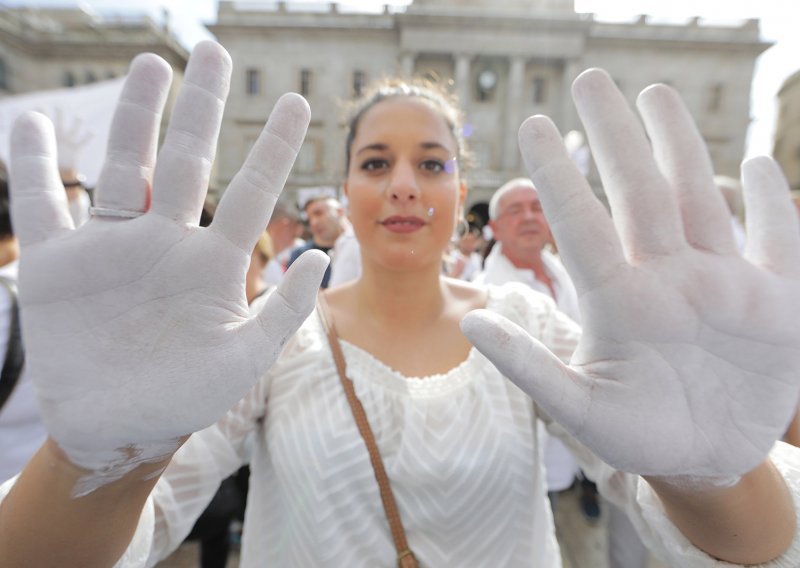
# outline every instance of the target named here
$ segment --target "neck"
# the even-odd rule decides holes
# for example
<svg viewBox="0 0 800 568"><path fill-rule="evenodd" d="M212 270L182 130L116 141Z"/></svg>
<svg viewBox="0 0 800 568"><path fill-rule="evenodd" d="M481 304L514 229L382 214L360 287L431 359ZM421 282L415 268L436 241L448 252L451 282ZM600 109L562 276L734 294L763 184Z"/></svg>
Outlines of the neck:
<svg viewBox="0 0 800 568"><path fill-rule="evenodd" d="M0 240L0 266L4 266L18 259L19 257L19 247L18 240L13 237Z"/></svg>
<svg viewBox="0 0 800 568"><path fill-rule="evenodd" d="M445 296L441 266L435 265L412 271L396 271L377 266L364 259L361 278L355 284L356 309L359 316L371 319L381 326L391 326L410 329L428 324L439 317L445 304Z"/></svg>

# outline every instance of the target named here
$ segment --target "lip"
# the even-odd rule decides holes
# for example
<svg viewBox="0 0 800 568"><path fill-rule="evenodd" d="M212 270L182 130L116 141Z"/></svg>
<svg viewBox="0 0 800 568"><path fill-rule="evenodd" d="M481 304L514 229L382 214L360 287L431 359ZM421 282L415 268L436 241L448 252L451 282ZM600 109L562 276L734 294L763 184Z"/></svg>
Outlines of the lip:
<svg viewBox="0 0 800 568"><path fill-rule="evenodd" d="M422 228L426 223L422 218L413 216L391 216L379 221L379 224L383 226L388 230L395 233L412 233Z"/></svg>

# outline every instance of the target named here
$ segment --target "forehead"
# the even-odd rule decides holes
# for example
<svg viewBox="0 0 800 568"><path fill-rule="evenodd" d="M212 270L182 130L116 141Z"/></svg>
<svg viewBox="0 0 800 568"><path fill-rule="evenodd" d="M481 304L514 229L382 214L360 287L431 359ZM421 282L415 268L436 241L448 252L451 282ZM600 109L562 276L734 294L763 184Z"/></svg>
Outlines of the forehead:
<svg viewBox="0 0 800 568"><path fill-rule="evenodd" d="M455 152L456 143L447 122L441 112L432 103L420 98L410 97L386 99L376 104L363 114L353 142L353 149L357 151L361 145L380 143L390 146L406 142L436 142Z"/></svg>
<svg viewBox="0 0 800 568"><path fill-rule="evenodd" d="M324 199L315 201L309 204L306 209L307 214L316 214L328 211L333 209L333 205L330 200Z"/></svg>
<svg viewBox="0 0 800 568"><path fill-rule="evenodd" d="M498 203L498 209L502 210L514 204L531 204L539 202L538 194L535 189L527 186L517 186L505 192L499 200Z"/></svg>

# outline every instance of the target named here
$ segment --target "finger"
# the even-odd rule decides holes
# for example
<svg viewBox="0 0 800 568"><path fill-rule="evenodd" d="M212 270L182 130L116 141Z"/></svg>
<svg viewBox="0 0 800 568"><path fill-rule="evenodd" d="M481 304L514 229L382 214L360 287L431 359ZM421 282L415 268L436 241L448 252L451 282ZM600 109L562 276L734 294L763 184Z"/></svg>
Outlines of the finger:
<svg viewBox="0 0 800 568"><path fill-rule="evenodd" d="M576 106L586 129L591 148L613 213L613 218L628 258L634 260L673 252L684 246L681 221L677 203L666 181L659 171L643 128L609 75L600 69L590 69L579 76L573 84L572 91Z"/></svg>
<svg viewBox="0 0 800 568"><path fill-rule="evenodd" d="M626 262L617 234L606 210L593 194L590 186L569 157L560 135L555 126L546 116L537 116L527 119L521 126L519 132L520 149L532 180L539 194L546 217L557 242L562 259L578 290L586 290L607 279L607 275Z"/></svg>
<svg viewBox="0 0 800 568"><path fill-rule="evenodd" d="M581 384L580 377L537 340L520 327L502 316L486 310L476 310L466 315L461 323L461 331L477 349L493 363L502 374L513 382L530 397L553 419L574 435L578 434L589 409L589 392Z"/></svg>
<svg viewBox="0 0 800 568"><path fill-rule="evenodd" d="M655 159L663 176L667 179L678 199L686 239L693 247L722 254L738 254L731 227L730 214L721 192L713 182L713 168L705 143L681 97L675 90L665 85L654 85L643 91L636 102L651 140Z"/></svg>
<svg viewBox="0 0 800 568"><path fill-rule="evenodd" d="M220 232L238 246L249 253L266 226L275 203L285 183L305 135L310 118L310 110L305 99L295 94L286 94L278 100L264 128L241 169L236 175L225 192L217 208L211 228Z"/></svg>
<svg viewBox="0 0 800 568"><path fill-rule="evenodd" d="M155 163L162 112L168 95L172 77L172 70L164 60L154 54L141 54L133 60L116 108L109 134L106 158L97 183L94 202L96 207L143 212L147 210Z"/></svg>
<svg viewBox="0 0 800 568"><path fill-rule="evenodd" d="M207 41L196 45L190 57L182 87L175 104L163 145L160 152L154 176L152 205L151 211L177 221L197 224L207 190L225 103L229 90L232 63L229 54L218 43Z"/></svg>
<svg viewBox="0 0 800 568"><path fill-rule="evenodd" d="M789 186L778 164L769 157L757 157L744 162L742 166L743 195L745 203L748 240L745 249L745 256L754 263L778 273L796 275L800 274L800 230L797 211L790 198Z"/></svg>
<svg viewBox="0 0 800 568"><path fill-rule="evenodd" d="M66 193L58 172L55 136L52 124L43 114L31 112L22 115L14 124L11 135L10 154L10 174L9 187L14 231L22 247L46 240L65 231L73 229L73 223L68 209Z"/></svg>
<svg viewBox="0 0 800 568"><path fill-rule="evenodd" d="M313 310L322 279L329 262L329 257L320 251L311 250L304 253L292 264L275 292L270 295L261 311L247 324L245 332L253 353L258 353L258 359L270 364L277 358L286 343Z"/></svg>

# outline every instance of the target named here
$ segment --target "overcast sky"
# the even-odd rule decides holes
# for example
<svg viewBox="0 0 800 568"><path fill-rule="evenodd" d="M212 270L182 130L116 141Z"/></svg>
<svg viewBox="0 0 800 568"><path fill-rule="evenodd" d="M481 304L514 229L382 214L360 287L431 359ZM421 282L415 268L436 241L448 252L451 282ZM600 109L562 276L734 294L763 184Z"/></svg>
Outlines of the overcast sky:
<svg viewBox="0 0 800 568"><path fill-rule="evenodd" d="M784 79L800 68L800 0L575 0L576 11L594 13L598 19L629 20L641 14L647 14L661 21L681 22L690 17L699 16L714 22L729 22L744 18L760 18L762 38L776 43L759 58L753 85L751 114L753 119L748 139L747 156L771 153L775 117L775 95ZM9 0L0 2L0 6L24 6L81 5L105 14L143 12L160 21L165 7L169 11L172 28L188 49L202 39L214 39L202 25L216 20L217 0L131 0L124 2L117 0ZM400 6L407 5L410 0L342 0L338 4L374 11L381 10L384 3ZM295 3L325 4L317 0L289 0Z"/></svg>

